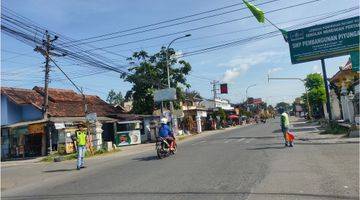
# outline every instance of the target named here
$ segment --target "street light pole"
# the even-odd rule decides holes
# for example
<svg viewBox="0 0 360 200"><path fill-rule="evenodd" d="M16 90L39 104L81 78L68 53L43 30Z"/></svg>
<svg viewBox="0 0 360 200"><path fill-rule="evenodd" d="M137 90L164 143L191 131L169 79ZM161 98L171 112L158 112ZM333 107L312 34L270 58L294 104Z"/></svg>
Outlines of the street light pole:
<svg viewBox="0 0 360 200"><path fill-rule="evenodd" d="M172 43L173 43L177 40L184 38L189 37L192 35L190 34L186 34L186 35L173 39L168 45L166 49L166 59L167 74L168 86L169 90L171 88L170 81L170 61L169 63L170 58L169 53L169 49ZM173 115L174 108L173 103L174 102L170 101L170 108L172 123L173 128L174 132L177 132L177 119L174 118Z"/></svg>
<svg viewBox="0 0 360 200"><path fill-rule="evenodd" d="M271 80L298 80L304 83L305 90L307 101L308 115L309 119L313 118L311 116L311 106L310 108L308 93L307 88L305 83L306 83L304 79L298 78L270 78L268 74L268 83Z"/></svg>
<svg viewBox="0 0 360 200"><path fill-rule="evenodd" d="M251 111L250 110L248 106L248 89L252 87L255 87L257 85L255 84L251 85L246 88L246 103L247 111Z"/></svg>
<svg viewBox="0 0 360 200"><path fill-rule="evenodd" d="M249 86L246 88L246 99L247 97L246 101L248 98L248 89L252 87L254 87L258 84L254 84Z"/></svg>

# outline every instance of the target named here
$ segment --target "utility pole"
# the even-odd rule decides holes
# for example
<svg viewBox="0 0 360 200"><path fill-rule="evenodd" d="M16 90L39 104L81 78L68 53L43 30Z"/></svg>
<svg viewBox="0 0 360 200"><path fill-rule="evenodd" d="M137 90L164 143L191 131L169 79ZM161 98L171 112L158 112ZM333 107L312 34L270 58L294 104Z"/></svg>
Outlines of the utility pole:
<svg viewBox="0 0 360 200"><path fill-rule="evenodd" d="M332 114L330 102L329 89L327 76L325 64L325 60L323 59L321 59L322 69L324 82L326 95L326 106L328 114L329 119L331 122L332 118Z"/></svg>
<svg viewBox="0 0 360 200"><path fill-rule="evenodd" d="M44 93L44 98L42 111L43 113L43 119L46 120L46 127L45 129L48 134L49 138L49 146L48 151L51 155L52 151L52 144L51 131L49 130L48 121L47 123L48 117L49 100L48 89L49 82L50 64L49 66L50 60L50 55L53 55L58 56L58 55L51 52L52 49L53 51L52 44L53 42L59 38L56 35L52 40L47 30L45 31L45 35L46 39L43 42L42 47L38 46L33 50L39 52L45 57L45 68L44 72L45 72Z"/></svg>
<svg viewBox="0 0 360 200"><path fill-rule="evenodd" d="M214 110L216 108L216 104L217 90L216 85L220 82L218 81L214 80L211 82L209 83L212 84L212 85L213 90L212 88L213 96Z"/></svg>

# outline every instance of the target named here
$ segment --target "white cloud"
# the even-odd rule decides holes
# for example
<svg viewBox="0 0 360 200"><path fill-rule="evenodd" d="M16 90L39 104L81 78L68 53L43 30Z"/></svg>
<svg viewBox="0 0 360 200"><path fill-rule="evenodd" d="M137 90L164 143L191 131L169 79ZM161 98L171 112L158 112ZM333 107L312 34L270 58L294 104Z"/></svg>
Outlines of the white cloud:
<svg viewBox="0 0 360 200"><path fill-rule="evenodd" d="M265 52L253 54L246 56L238 56L232 59L225 63L221 63L217 65L221 67L226 67L231 68L226 70L223 76L222 81L226 82L230 82L239 76L246 73L251 67L265 62L275 56L281 55L284 53L280 52L276 52L270 51L269 52Z"/></svg>
<svg viewBox="0 0 360 200"><path fill-rule="evenodd" d="M321 72L320 66L316 65L314 65L312 70L314 71L312 72L319 73Z"/></svg>
<svg viewBox="0 0 360 200"><path fill-rule="evenodd" d="M246 56L238 56L232 59L225 63L221 63L217 65L223 67L228 67L232 68L236 67L240 67L244 69L247 69L254 65L262 63L274 56L277 56L283 54L282 52L278 52L270 51L268 52L256 53Z"/></svg>
<svg viewBox="0 0 360 200"><path fill-rule="evenodd" d="M284 68L278 67L270 69L268 71L269 76L272 72L273 73L279 71L280 71Z"/></svg>
<svg viewBox="0 0 360 200"><path fill-rule="evenodd" d="M236 78L240 76L242 72L242 69L240 68L232 68L234 69L230 69L226 70L223 76L222 81L227 83L231 82Z"/></svg>
<svg viewBox="0 0 360 200"><path fill-rule="evenodd" d="M183 52L180 50L178 51L176 51L174 55L170 56L173 58L181 58L179 57L183 56Z"/></svg>

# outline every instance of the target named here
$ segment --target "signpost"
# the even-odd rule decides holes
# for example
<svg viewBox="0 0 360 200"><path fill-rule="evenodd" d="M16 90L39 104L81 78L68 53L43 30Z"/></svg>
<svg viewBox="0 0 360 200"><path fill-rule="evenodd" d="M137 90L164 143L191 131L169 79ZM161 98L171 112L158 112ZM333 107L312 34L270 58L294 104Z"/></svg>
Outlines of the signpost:
<svg viewBox="0 0 360 200"><path fill-rule="evenodd" d="M328 85L324 58L328 58L350 54L352 52L359 52L359 16L354 17L332 22L313 26L288 32L287 35L289 45L292 64L296 64L306 62L317 60L321 60L324 81L327 101L326 105L329 113L329 119L332 119L330 104L329 90Z"/></svg>

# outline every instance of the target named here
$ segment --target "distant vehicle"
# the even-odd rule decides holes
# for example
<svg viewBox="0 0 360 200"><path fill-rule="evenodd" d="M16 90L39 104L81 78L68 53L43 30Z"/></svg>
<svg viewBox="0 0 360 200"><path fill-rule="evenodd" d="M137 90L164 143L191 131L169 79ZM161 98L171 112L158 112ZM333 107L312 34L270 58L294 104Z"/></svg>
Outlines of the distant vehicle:
<svg viewBox="0 0 360 200"><path fill-rule="evenodd" d="M177 145L175 139L174 142L174 149L172 150L170 150L170 145L166 139L161 137L157 137L156 143L156 147L157 157L160 159L167 157L171 155L174 155L177 150Z"/></svg>

